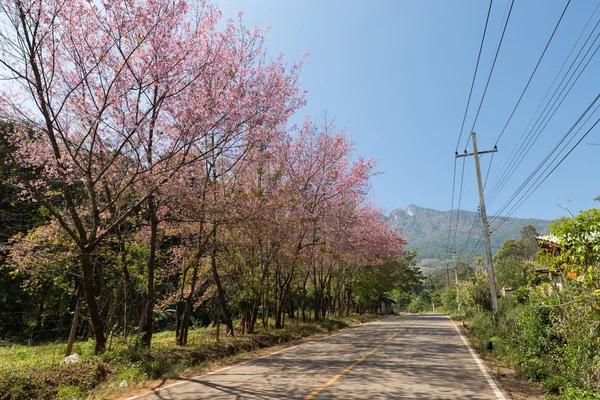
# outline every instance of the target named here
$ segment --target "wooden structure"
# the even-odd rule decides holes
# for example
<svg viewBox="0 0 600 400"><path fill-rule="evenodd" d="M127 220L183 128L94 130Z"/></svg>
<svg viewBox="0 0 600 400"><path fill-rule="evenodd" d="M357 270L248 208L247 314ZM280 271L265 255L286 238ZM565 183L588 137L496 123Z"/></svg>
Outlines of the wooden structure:
<svg viewBox="0 0 600 400"><path fill-rule="evenodd" d="M539 236L535 238L539 247L547 253L554 257L558 255L561 251L562 247L559 243L559 238L552 236ZM543 266L535 269L535 273L541 276L545 276L547 280L559 289L562 289L562 285L559 278L561 276L555 272L551 271L547 266Z"/></svg>
<svg viewBox="0 0 600 400"><path fill-rule="evenodd" d="M378 300L376 305L378 314L386 315L390 315L394 313L392 308L392 304L396 304L397 303L393 300L385 296L381 296Z"/></svg>

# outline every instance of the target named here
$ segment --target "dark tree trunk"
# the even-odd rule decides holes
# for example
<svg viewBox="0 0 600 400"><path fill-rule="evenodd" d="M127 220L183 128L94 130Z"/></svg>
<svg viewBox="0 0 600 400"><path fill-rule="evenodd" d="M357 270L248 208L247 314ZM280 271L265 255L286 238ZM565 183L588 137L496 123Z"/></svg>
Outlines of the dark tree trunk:
<svg viewBox="0 0 600 400"><path fill-rule="evenodd" d="M81 257L84 293L90 316L90 319L94 335L95 343L95 354L100 354L104 352L106 348L106 338L104 332L104 326L100 314L98 310L98 306L94 291L93 272L91 264L91 256L89 252L83 250L80 255Z"/></svg>
<svg viewBox="0 0 600 400"><path fill-rule="evenodd" d="M349 286L347 289L347 316L350 316L352 300L351 292L351 288Z"/></svg>
<svg viewBox="0 0 600 400"><path fill-rule="evenodd" d="M71 355L72 348L75 341L77 328L81 309L81 301L78 297L75 310L70 331L67 347L65 354L65 358Z"/></svg>
<svg viewBox="0 0 600 400"><path fill-rule="evenodd" d="M176 327L175 331L176 344L181 345L180 337L181 333L180 331L183 324L184 312L185 314L186 303L184 303L184 289L186 282L186 280L188 269L185 267L182 276L181 286L180 291L179 300L176 305ZM181 310L183 306L183 311Z"/></svg>
<svg viewBox="0 0 600 400"><path fill-rule="evenodd" d="M302 293L301 310L302 308L302 321L306 323L306 316L305 312L307 304L307 298L306 300L307 294L307 289L306 289L308 278L309 280L310 271L307 271L307 273L305 277L303 282Z"/></svg>
<svg viewBox="0 0 600 400"><path fill-rule="evenodd" d="M317 266L313 265L313 275L312 279L313 283L314 303L314 310L315 320L319 320L320 319L321 297L318 289L317 282L317 276L316 267Z"/></svg>
<svg viewBox="0 0 600 400"><path fill-rule="evenodd" d="M183 346L187 344L190 319L192 310L198 276L198 271L197 260L194 260L193 272L192 277L190 292L186 300L184 311L181 321L181 326L179 330L179 335L177 338L177 344Z"/></svg>
<svg viewBox="0 0 600 400"><path fill-rule="evenodd" d="M154 297L154 286L156 262L156 258L158 234L158 223L155 197L152 194L148 199L148 205L149 221L151 230L150 241L150 252L148 257L147 270L146 306L145 309L145 319L143 329L142 341L145 347L150 348L152 339L153 329Z"/></svg>
<svg viewBox="0 0 600 400"><path fill-rule="evenodd" d="M254 333L255 329L255 325L257 320L259 307L258 302L254 301L252 307L250 310L250 318L247 330L247 333L250 334Z"/></svg>
<svg viewBox="0 0 600 400"><path fill-rule="evenodd" d="M211 268L213 277L217 290L218 299L223 316L227 329L227 336L234 336L234 331L232 322L230 314L227 305L223 288L220 279L218 272L216 258L216 249L214 245L211 254Z"/></svg>
<svg viewBox="0 0 600 400"><path fill-rule="evenodd" d="M283 327L283 322L282 315L285 314L281 311L283 311L283 301L277 299L276 304L275 327L277 329L282 329Z"/></svg>

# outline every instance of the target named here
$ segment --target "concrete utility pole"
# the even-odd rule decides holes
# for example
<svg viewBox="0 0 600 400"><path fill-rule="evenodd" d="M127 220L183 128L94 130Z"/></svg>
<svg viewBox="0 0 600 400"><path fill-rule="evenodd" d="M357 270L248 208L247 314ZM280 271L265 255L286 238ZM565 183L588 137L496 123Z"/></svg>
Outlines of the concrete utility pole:
<svg viewBox="0 0 600 400"><path fill-rule="evenodd" d="M455 153L455 158L470 156L474 156L478 185L480 201L480 210L484 236L484 242L486 250L487 265L490 283L490 287L493 313L496 313L498 308L498 303L494 271L489 234L489 229L488 225L484 199L484 195L480 168L479 157L480 154L498 152L496 145L493 150L478 152L475 131L472 135L473 146L474 152L467 154L465 149L465 154L461 155Z"/></svg>
<svg viewBox="0 0 600 400"><path fill-rule="evenodd" d="M454 259L454 267L455 281L456 295L457 311L460 311L459 294L459 288L457 272L456 252L455 250L452 251L448 250L446 252L453 253Z"/></svg>

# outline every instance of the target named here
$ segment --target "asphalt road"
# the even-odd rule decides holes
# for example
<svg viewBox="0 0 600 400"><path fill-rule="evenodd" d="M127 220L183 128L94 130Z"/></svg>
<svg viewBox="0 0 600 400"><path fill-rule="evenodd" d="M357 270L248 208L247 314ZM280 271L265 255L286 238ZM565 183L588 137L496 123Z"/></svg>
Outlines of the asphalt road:
<svg viewBox="0 0 600 400"><path fill-rule="evenodd" d="M462 337L448 317L441 315L408 316L396 316L354 328L344 330L333 336L299 345L269 356L155 389L150 392L130 398L138 400L163 399L415 399L504 399L503 395Z"/></svg>

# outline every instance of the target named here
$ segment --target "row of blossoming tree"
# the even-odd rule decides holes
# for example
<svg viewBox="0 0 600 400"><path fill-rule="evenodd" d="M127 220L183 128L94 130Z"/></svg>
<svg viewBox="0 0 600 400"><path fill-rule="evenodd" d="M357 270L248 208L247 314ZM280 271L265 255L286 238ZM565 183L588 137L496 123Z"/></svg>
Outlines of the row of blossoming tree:
<svg viewBox="0 0 600 400"><path fill-rule="evenodd" d="M259 317L267 327L271 316L281 328L286 316L321 318L332 312L349 312L361 287L394 283L408 267L408 257L402 253L403 238L388 230L379 210L365 202L369 178L374 172L374 161L354 157L351 141L326 120L319 124L307 117L301 127L291 126L287 121L304 103L304 93L298 89L300 62L287 66L282 57L269 59L264 48L264 31L245 28L241 17L221 23L221 12L208 1L162 0L87 1L83 0L0 0L0 115L3 119L3 161L12 166L11 184L19 189L19 201L34 203L47 213L44 223L11 239L10 263L31 289L40 288L49 276L62 277L61 287L74 297L82 295L98 353L105 350L108 335L116 327L125 331L135 324L144 345L150 346L157 311L174 308L177 344L185 344L193 310L208 298L214 299L229 334L234 334L233 318L239 318L239 329L252 332ZM387 272L383 283L369 282L366 266L379 266Z"/></svg>

